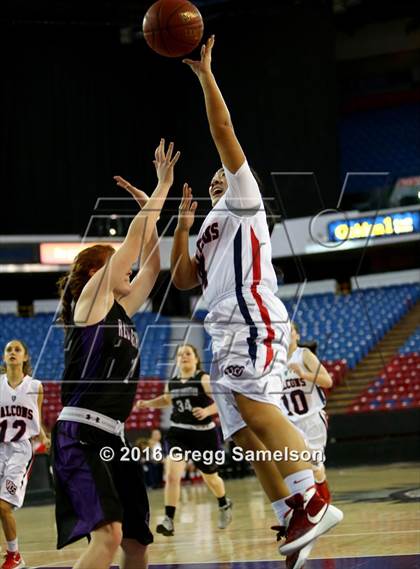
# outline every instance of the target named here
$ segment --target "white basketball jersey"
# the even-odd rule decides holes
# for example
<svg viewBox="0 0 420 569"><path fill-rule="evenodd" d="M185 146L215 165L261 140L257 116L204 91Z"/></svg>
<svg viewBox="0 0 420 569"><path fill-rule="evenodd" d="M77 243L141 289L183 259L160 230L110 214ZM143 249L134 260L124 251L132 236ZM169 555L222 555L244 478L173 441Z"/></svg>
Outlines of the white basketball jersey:
<svg viewBox="0 0 420 569"><path fill-rule="evenodd" d="M294 422L320 411L324 408L326 402L326 398L322 388L313 382L302 379L294 372L288 368L283 383L283 392L281 398L287 417ZM303 359L304 349L298 347L293 353L287 364L295 363L305 368Z"/></svg>
<svg viewBox="0 0 420 569"><path fill-rule="evenodd" d="M246 161L239 170L239 178L225 170L229 188L206 217L198 235L195 258L198 264L198 274L203 290L203 297L210 309L220 300L227 296L236 294L239 307L241 307L242 291L250 291L258 305L260 302L259 289L273 293L277 293L277 279L272 263L272 250L266 215L262 200L258 210L252 215L246 214L238 215L227 206L226 199L230 194L231 183L236 180L239 184L255 184L257 196L259 193L258 186Z"/></svg>
<svg viewBox="0 0 420 569"><path fill-rule="evenodd" d="M41 382L29 376L25 376L22 382L14 389L9 385L6 373L0 376L0 442L13 442L28 439L40 433L40 420L38 406L38 398Z"/></svg>

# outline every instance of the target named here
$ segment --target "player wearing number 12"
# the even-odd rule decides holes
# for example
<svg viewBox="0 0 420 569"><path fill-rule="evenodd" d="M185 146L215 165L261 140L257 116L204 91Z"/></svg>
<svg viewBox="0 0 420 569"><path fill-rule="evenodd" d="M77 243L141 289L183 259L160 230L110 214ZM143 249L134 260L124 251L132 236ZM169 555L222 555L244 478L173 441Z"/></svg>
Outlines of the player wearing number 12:
<svg viewBox="0 0 420 569"><path fill-rule="evenodd" d="M31 439L38 436L45 445L47 440L41 425L41 414L43 394L41 382L30 377L31 369L28 350L25 344L19 340L12 340L6 344L3 357L5 364L0 371L4 372L0 377L0 516L7 544L7 551L1 569L18 569L24 566L24 562L18 550L18 543L15 520L13 514L13 509L19 508L23 505L28 478L28 474L33 458Z"/></svg>

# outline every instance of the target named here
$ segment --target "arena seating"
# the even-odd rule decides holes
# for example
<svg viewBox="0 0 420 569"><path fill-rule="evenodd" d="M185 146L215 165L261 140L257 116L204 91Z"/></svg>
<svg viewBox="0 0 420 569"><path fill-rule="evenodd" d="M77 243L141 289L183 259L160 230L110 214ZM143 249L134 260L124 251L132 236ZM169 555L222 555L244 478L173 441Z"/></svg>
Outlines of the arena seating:
<svg viewBox="0 0 420 569"><path fill-rule="evenodd" d="M1 328L0 333L2 347L12 338L22 339L28 345L34 369L33 376L42 380L44 385L44 422L48 429L52 428L61 409L60 390L60 381L64 366L63 351L63 330L61 326L52 324L53 314L48 313L29 318L21 318L10 315L4 315L0 317ZM148 313L136 314L134 318L140 337L141 347L141 375L143 379L138 384L137 398L144 399L150 399L162 393L164 385L162 379L166 378L167 365L169 353L169 342L171 333L170 322L169 318L161 317L156 321L156 314ZM161 411L157 409L145 409L131 413L126 425L127 429L159 428Z"/></svg>
<svg viewBox="0 0 420 569"><path fill-rule="evenodd" d="M393 357L381 371L378 378L371 384L367 388L349 408L348 412L355 413L370 411L379 411L420 407L420 326L399 350L399 354Z"/></svg>
<svg viewBox="0 0 420 569"><path fill-rule="evenodd" d="M28 345L34 370L34 376L43 381L51 381L60 380L64 366L63 342L64 338L62 325L53 323L53 314L45 313L29 318L22 318L12 315L0 315L0 340L2 347L12 338L22 339ZM141 376L146 377L155 377L166 378L166 370L169 351L170 327L170 319L161 316L157 321L154 313L139 313L133 317L140 337L141 347Z"/></svg>
<svg viewBox="0 0 420 569"><path fill-rule="evenodd" d="M302 342L314 340L318 342L318 357L334 375L334 384L340 383L348 368L353 369L357 364L407 312L420 299L420 284L405 284L358 290L347 295L338 296L331 293L303 296L299 300L285 299L284 302L291 318L299 325ZM196 313L196 319L204 320L206 312L201 310ZM211 356L206 354L205 360L210 360ZM205 344L209 346L208 336Z"/></svg>
<svg viewBox="0 0 420 569"><path fill-rule="evenodd" d="M52 428L62 408L60 394L61 382L43 382L44 392L43 421L48 430ZM132 412L129 418L126 422L126 429L151 429L160 427L161 409L140 409ZM143 380L138 383L136 399L151 399L162 394L164 384L159 377Z"/></svg>
<svg viewBox="0 0 420 569"><path fill-rule="evenodd" d="M389 172L393 178L415 175L420 171L420 151L417 125L419 124L419 106L415 104L405 104L398 107L385 108L366 111L358 111L342 117L340 128L341 161L342 181L348 172ZM366 191L374 187L383 186L388 182L386 177L374 176L352 176L347 187L347 192Z"/></svg>
<svg viewBox="0 0 420 569"><path fill-rule="evenodd" d="M325 362L345 361L350 369L354 368L357 364L374 346L407 312L417 301L420 297L420 284L408 284L407 285L391 286L358 290L348 295L336 296L332 294L305 296L301 298L296 310L296 302L288 300L284 301L292 319L296 321L300 328L302 342L315 339L318 343L318 357Z"/></svg>
<svg viewBox="0 0 420 569"><path fill-rule="evenodd" d="M420 298L420 285L416 284L397 285L359 290L344 296L336 296L331 293L304 296L298 301L286 299L285 303L290 315L300 327L302 341L318 340L318 355L333 377L335 386L342 381L348 369L353 368ZM45 420L48 427L53 424L60 409L59 382L63 368L63 331L61 326L52 325L53 314L41 314L31 318L20 318L10 315L0 315L0 339L3 346L12 338L20 338L28 344L34 366L34 376L45 382ZM385 376L378 378L370 388L375 390L361 395L367 400L355 402L349 410L356 413L370 405L372 409L407 407L419 405L420 386L413 380L415 372L418 380L420 342L419 331L402 348L396 360L389 363L395 373L391 378L391 368L384 371ZM168 378L169 343L171 331L169 319L149 313L136 314L135 321L141 337L141 373L144 380L140 382L138 396L145 400L163 392L163 379ZM145 410L131 415L127 424L129 428L152 428L159 424L160 410ZM208 369L211 358L210 340L207 335L204 353L204 366ZM204 319L206 312L202 311L194 315L198 319Z"/></svg>

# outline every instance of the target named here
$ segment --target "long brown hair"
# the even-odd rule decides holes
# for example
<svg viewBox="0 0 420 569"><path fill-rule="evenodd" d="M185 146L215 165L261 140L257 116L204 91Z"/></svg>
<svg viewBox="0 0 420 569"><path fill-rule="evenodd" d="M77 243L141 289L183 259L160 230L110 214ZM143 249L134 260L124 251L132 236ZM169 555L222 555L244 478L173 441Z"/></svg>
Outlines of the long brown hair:
<svg viewBox="0 0 420 569"><path fill-rule="evenodd" d="M6 348L6 346L12 342L16 342L20 343L24 350L25 355L28 356L28 360L23 362L23 370L22 370L24 375L30 375L32 372L32 368L29 351L28 347L25 342L19 339L15 338L16 339L11 339L6 345L3 350L3 355ZM4 363L0 367L0 373L6 373L7 371L7 367Z"/></svg>
<svg viewBox="0 0 420 569"><path fill-rule="evenodd" d="M115 249L109 245L102 245L98 244L84 249L77 255L69 272L58 280L57 284L60 296L62 309L61 310L60 321L66 325L71 324L73 303L77 301L84 287L90 278L89 274L92 269L96 270L100 269L115 252Z"/></svg>
<svg viewBox="0 0 420 569"><path fill-rule="evenodd" d="M177 346L176 355L177 356L178 356L178 352L180 348L189 347L191 348L197 360L197 365L196 363L197 370L201 370L202 365L200 356L199 355L197 348L194 345L190 344L181 344Z"/></svg>
<svg viewBox="0 0 420 569"><path fill-rule="evenodd" d="M317 352L318 344L316 340L310 340L303 342L299 340L299 342L297 342L298 347L303 348L308 348L315 355L317 355ZM300 336L300 328L297 324L296 322L292 321L291 324L294 328L297 334Z"/></svg>

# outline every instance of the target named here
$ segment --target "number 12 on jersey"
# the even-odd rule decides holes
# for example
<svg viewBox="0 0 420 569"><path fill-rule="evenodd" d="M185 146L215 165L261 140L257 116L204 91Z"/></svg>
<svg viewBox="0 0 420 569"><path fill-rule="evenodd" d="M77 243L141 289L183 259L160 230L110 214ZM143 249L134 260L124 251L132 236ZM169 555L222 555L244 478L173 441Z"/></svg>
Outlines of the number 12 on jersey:
<svg viewBox="0 0 420 569"><path fill-rule="evenodd" d="M19 440L24 434L26 430L26 425L25 421L21 420L15 420L12 424L12 428L18 429L17 433L10 440L10 442L15 442ZM5 421L0 422L0 443L4 442L8 425L8 420L3 420Z"/></svg>

